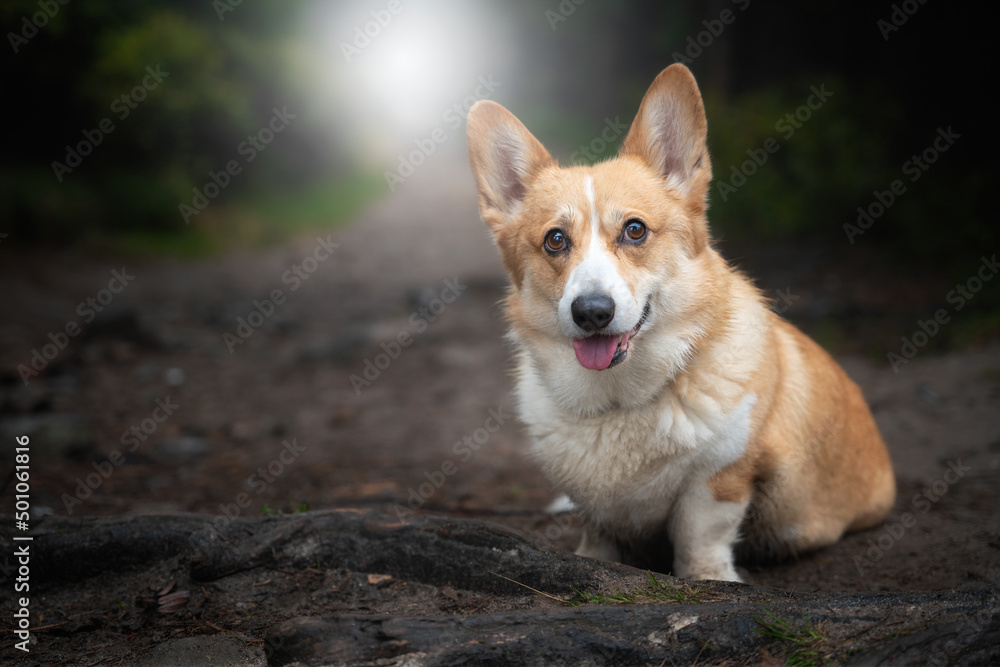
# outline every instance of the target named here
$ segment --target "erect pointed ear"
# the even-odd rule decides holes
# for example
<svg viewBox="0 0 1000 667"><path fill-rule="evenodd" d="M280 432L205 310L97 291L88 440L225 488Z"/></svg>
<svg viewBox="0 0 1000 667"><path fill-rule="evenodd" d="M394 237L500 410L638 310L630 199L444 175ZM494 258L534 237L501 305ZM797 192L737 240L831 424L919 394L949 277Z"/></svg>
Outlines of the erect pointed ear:
<svg viewBox="0 0 1000 667"><path fill-rule="evenodd" d="M684 195L697 194L703 202L712 173L707 148L707 121L701 95L694 77L688 68L678 63L665 68L653 82L644 97L620 153L640 158L665 179L667 186L681 191Z"/></svg>
<svg viewBox="0 0 1000 667"><path fill-rule="evenodd" d="M519 208L534 177L546 166L555 165L555 162L539 141L510 112L495 102L486 100L475 103L468 114L467 129L471 167L477 183L480 212L483 219L496 234Z"/></svg>

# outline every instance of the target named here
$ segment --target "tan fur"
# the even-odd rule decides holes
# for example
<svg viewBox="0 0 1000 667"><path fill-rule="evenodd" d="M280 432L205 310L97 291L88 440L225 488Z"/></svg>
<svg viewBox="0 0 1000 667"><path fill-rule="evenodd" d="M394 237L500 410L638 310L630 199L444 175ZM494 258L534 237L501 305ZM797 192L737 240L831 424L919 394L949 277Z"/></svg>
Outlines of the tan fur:
<svg viewBox="0 0 1000 667"><path fill-rule="evenodd" d="M711 169L706 144L707 125L698 87L687 68L675 64L659 74L645 97L619 156L600 165L562 168L512 114L493 102L476 103L468 119L470 158L478 189L481 215L490 228L513 284L506 306L518 352L520 411L548 476L576 503L588 523L578 554L614 558L667 536L673 544L675 575L736 580L731 551L742 528L741 552L750 557L786 556L832 543L846 531L876 525L890 509L895 493L891 461L859 389L823 349L768 309L754 286L720 257L711 245L705 216ZM585 369L574 356L573 339L584 337L566 311L578 284L611 285L618 308L608 333L632 335L622 362L604 370ZM547 233L556 227L570 240L567 251L551 255L542 248ZM622 238L623 225L634 218L645 222L648 236L637 245ZM646 303L649 320L639 319Z"/></svg>

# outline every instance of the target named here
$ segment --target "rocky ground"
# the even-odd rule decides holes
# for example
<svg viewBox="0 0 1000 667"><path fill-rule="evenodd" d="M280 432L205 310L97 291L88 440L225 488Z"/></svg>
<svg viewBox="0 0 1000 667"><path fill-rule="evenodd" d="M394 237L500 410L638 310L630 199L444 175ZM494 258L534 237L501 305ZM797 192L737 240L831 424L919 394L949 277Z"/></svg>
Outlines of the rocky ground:
<svg viewBox="0 0 1000 667"><path fill-rule="evenodd" d="M471 176L441 155L343 231L307 236L275 249L194 261L129 260L18 248L10 237L0 247L0 425L4 513L14 510L13 438L30 436L32 652L0 646L0 660L17 664L508 664L766 664L801 659L869 664L993 664L1000 660L1000 347L996 342L938 355L924 349L896 374L884 353L944 298L939 277L898 275L858 249L847 259L829 248L725 248L806 332L836 345L840 360L865 391L894 458L901 493L888 523L792 563L741 570L748 585L694 584L632 569L573 557L579 521L543 512L556 495L528 455L523 431L513 416L501 309L505 277L476 211ZM3 515L3 588L15 585L13 517ZM19 364L29 369L36 349L42 369L22 382ZM3 595L6 627L13 630L13 595Z"/></svg>

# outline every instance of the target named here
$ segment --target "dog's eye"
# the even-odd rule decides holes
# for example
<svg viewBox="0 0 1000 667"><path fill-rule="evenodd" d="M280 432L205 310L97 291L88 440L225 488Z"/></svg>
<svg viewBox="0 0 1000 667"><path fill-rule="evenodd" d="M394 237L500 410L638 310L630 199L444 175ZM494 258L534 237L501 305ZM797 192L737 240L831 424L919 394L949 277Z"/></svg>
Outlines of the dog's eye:
<svg viewBox="0 0 1000 667"><path fill-rule="evenodd" d="M551 254L555 254L564 250L568 247L568 241L564 233L561 229L555 228L548 231L544 240L544 249Z"/></svg>
<svg viewBox="0 0 1000 667"><path fill-rule="evenodd" d="M626 221L624 226L622 239L634 243L639 243L646 239L647 231L647 227L642 221L636 218L633 218Z"/></svg>

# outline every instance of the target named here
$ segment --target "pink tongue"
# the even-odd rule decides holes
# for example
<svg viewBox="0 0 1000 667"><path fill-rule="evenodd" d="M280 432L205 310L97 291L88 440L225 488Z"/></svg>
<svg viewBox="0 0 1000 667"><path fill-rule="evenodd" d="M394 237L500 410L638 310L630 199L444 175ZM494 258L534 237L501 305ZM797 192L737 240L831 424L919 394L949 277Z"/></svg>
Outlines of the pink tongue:
<svg viewBox="0 0 1000 667"><path fill-rule="evenodd" d="M579 363L586 368L594 370L603 370L609 366L616 351L620 336L596 335L582 339L574 340L573 346Z"/></svg>

